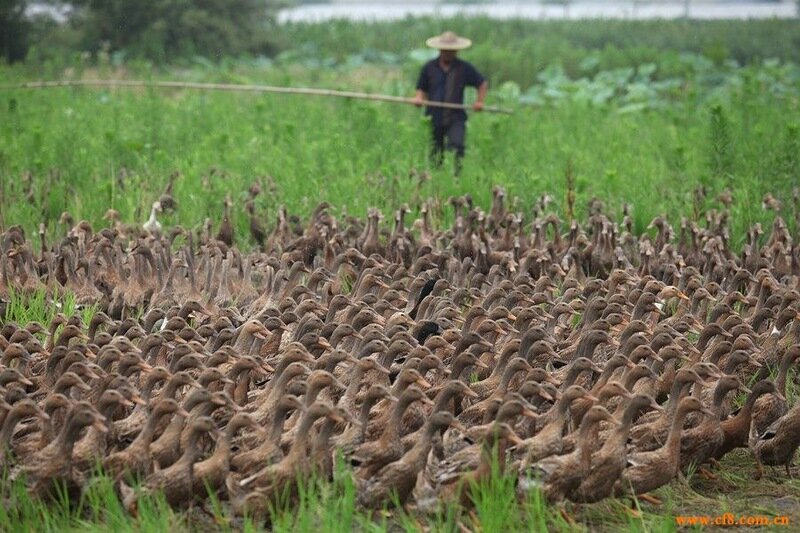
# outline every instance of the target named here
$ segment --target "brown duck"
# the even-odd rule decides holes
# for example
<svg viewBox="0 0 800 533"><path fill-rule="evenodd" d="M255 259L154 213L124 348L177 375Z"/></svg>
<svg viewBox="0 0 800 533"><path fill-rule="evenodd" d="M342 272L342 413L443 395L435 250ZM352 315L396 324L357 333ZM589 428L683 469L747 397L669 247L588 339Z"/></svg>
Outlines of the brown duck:
<svg viewBox="0 0 800 533"><path fill-rule="evenodd" d="M611 414L602 406L596 405L589 408L583 418L579 428L574 451L564 455L547 457L531 465L520 479L518 490L524 493L533 487L542 487L548 502L553 503L563 500L566 495L579 487L581 483L590 471L592 454L595 450L595 440L591 438L597 425L604 420L614 425L618 425Z"/></svg>
<svg viewBox="0 0 800 533"><path fill-rule="evenodd" d="M202 416L194 419L190 422L188 443L181 456L175 463L166 468L151 473L145 480L142 488L147 492L162 491L167 502L173 507L185 506L192 501L194 482L193 468L195 464L201 456L200 438L207 434L215 436L219 433L210 417ZM120 480L120 490L124 506L130 512L135 515L137 511L138 494Z"/></svg>
<svg viewBox="0 0 800 533"><path fill-rule="evenodd" d="M431 448L433 436L437 433L451 426L462 431L465 430L449 411L433 413L429 419L422 438L418 440L416 444L398 460L388 464L370 478L361 482L357 501L363 507L375 509L385 505L393 506L395 503L404 504L410 496L416 484L418 475L425 466ZM396 497L390 498L393 493Z"/></svg>
<svg viewBox="0 0 800 533"><path fill-rule="evenodd" d="M715 416L714 412L704 406L702 402L697 398L690 396L681 400L672 422L665 444L656 450L638 453L628 454L627 461L628 465L618 482L614 486L614 494L630 493L636 495L640 495L656 489L668 483L678 475L680 464L680 453L682 428L686 417L690 412L699 411L709 416Z"/></svg>
<svg viewBox="0 0 800 533"><path fill-rule="evenodd" d="M107 474L117 479L127 473L134 479L140 477L144 478L152 472L154 463L150 451L150 446L158 426L164 418L173 415L188 419L189 413L179 406L177 400L167 398L156 402L141 431L126 449L109 454L102 463Z"/></svg>

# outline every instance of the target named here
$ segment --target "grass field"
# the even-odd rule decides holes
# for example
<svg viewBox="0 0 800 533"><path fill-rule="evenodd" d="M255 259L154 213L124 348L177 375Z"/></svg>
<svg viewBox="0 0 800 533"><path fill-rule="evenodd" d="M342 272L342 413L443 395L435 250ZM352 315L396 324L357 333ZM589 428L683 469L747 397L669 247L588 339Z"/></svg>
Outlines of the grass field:
<svg viewBox="0 0 800 533"><path fill-rule="evenodd" d="M686 97L653 109L621 112L619 106L573 102L519 106L514 116L483 114L469 120L467 169L459 180L452 179L449 166L422 184L411 173L426 168L428 126L414 107L298 96L78 89L4 91L0 117L0 168L2 172L2 222L34 228L42 220L52 228L63 210L98 225L107 208L118 209L126 222L144 221L172 171L183 174L176 184L177 200L194 207L167 221L191 226L219 216L225 192L239 199L253 180L262 180L272 193L260 208L271 221L279 203L302 215L323 199L358 216L372 205L387 211L406 201L415 209L421 198L469 193L487 207L492 184L504 185L523 207L542 194L550 194L563 205L566 173L574 173L579 206L596 196L606 202L612 211L620 212L623 202L631 203L637 231L643 231L650 219L663 212L674 218L690 215L694 188L705 185L710 200L727 187L735 192L733 225L736 236L756 221L769 224L768 214L760 210L760 199L767 191L787 199L800 165L800 112L796 94L776 95L758 92L758 79L766 69L753 68L743 84L715 103ZM411 80L399 80L382 85L362 83L360 88L399 94L411 94ZM375 67L358 73L372 80L395 76L393 69ZM339 86L357 73L345 72L317 84ZM264 73L272 81L295 82L289 74L284 80L272 72ZM235 213L241 230L246 222L242 208Z"/></svg>
<svg viewBox="0 0 800 533"><path fill-rule="evenodd" d="M268 193L258 196L258 210L271 226L281 204L302 217L325 199L340 211L363 217L370 206L387 213L407 201L414 211L427 198L469 193L488 209L492 185L503 185L522 212L544 193L552 196L559 211L566 215L567 182L574 177L579 218L590 198L598 197L617 215L630 203L636 232L643 232L654 215L667 214L672 221L694 216L696 202L718 206L717 195L726 188L734 192L731 220L734 249L743 244L745 231L756 221L769 228L776 213L763 209L760 200L768 192L785 201L784 217L795 232L790 202L793 187L800 185L800 70L796 46L774 44L798 42L798 22L744 23L624 23L556 23L544 27L544 35L529 37L531 28L514 21L496 24L503 46L478 45L464 56L486 70L493 84L488 103L514 107L514 116L471 115L464 174L454 179L448 165L442 170L427 169L428 125L414 107L334 99L180 91L61 89L0 91L0 229L20 223L31 236L42 221L53 237L63 234L57 222L63 210L100 228L107 208L118 209L124 222L142 223L173 172L181 173L174 187L179 210L161 221L198 229L207 217L218 222L226 193L232 196L238 241L248 246L247 219L242 205L251 182L260 181ZM459 525L484 531L529 530L673 531L677 515L789 515L800 521L800 482L769 473L759 484L750 483L754 463L746 452L726 455L719 478L711 482L691 475L655 492L666 501L662 508L641 504L639 517L629 513L629 502L615 501L569 508L578 524L567 524L557 511L533 500L513 514L503 512L514 492L509 479L496 479L484 490L473 515L458 509L424 519L399 514L371 520L355 512L354 489L346 480L325 487L311 484L298 512L279 513L273 526L277 531L415 529L423 525L438 531L457 531ZM370 27L345 23L320 26L293 25L280 31L288 50L272 61L229 60L214 66L200 61L188 68L158 70L112 60L53 62L0 68L4 84L36 79L118 77L311 86L410 95L423 53L401 49L405 41L438 32L439 23L423 19ZM28 499L17 484L2 482L0 528L7 531L128 530L140 531L193 528L250 529L252 525L229 521L218 508L186 515L171 510L160 499L144 503L135 521L120 507L110 485L101 479L77 507L64 502L50 507ZM53 311L42 302L17 301L10 319L46 321ZM492 30L486 21L457 20L452 27L479 40ZM521 69L521 53L541 44L531 69ZM632 33L615 41L602 38L628 28ZM350 43L328 55L337 41ZM703 199L694 192L704 186Z"/></svg>

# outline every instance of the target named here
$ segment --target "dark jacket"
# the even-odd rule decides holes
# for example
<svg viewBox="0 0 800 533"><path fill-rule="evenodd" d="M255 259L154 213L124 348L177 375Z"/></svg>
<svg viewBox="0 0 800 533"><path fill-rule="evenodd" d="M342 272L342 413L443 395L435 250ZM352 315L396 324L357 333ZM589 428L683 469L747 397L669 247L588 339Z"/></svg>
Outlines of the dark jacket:
<svg viewBox="0 0 800 533"><path fill-rule="evenodd" d="M464 98L464 90L467 85L477 88L486 80L479 71L471 64L456 57L451 64L450 69L446 72L441 68L438 57L431 60L424 65L420 73L416 88L426 93L428 100L463 104ZM426 114L431 116L435 126L448 125L455 120L467 120L465 110L452 110L440 108L426 107Z"/></svg>

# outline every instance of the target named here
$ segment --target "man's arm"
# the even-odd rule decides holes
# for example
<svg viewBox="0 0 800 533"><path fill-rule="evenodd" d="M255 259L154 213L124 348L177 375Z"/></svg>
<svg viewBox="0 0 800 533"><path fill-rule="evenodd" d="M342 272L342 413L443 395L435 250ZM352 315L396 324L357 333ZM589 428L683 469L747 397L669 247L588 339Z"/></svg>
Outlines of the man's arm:
<svg viewBox="0 0 800 533"><path fill-rule="evenodd" d="M488 81L484 80L478 88L477 98L473 105L473 109L476 111L480 111L483 109L486 96L488 92Z"/></svg>
<svg viewBox="0 0 800 533"><path fill-rule="evenodd" d="M422 90L417 88L416 93L414 99L414 104L418 107L422 106L423 101L427 98L426 93Z"/></svg>

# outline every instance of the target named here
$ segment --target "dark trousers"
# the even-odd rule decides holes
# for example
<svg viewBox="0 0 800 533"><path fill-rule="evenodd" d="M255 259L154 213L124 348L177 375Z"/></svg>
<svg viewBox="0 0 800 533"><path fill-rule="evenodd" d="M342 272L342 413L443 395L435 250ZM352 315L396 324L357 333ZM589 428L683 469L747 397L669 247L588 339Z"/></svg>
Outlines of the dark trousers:
<svg viewBox="0 0 800 533"><path fill-rule="evenodd" d="M451 122L448 126L433 123L432 128L432 144L430 157L433 165L438 168L442 165L444 157L444 152L445 148L453 150L455 154L455 174L457 175L461 172L462 161L465 151L466 122L462 120L456 120ZM445 139L448 141L445 146Z"/></svg>

